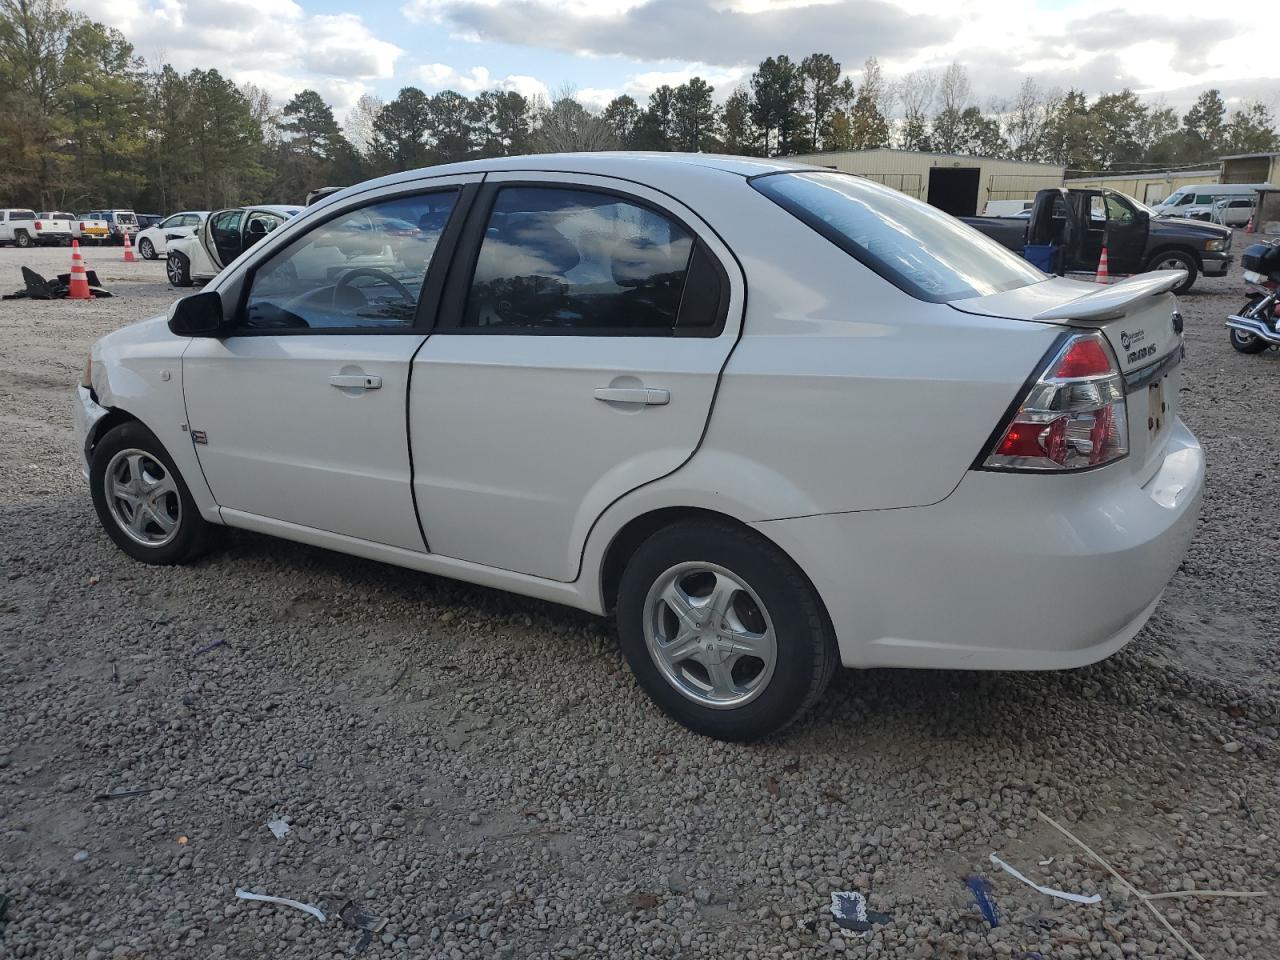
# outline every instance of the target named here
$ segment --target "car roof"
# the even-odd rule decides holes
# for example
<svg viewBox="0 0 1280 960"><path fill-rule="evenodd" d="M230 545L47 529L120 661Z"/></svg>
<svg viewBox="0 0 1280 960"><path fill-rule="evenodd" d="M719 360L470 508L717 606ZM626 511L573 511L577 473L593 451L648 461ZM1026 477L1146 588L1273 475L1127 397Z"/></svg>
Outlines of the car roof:
<svg viewBox="0 0 1280 960"><path fill-rule="evenodd" d="M733 175L744 178L762 174L804 170L828 171L832 168L778 159L695 153L620 151L523 155L463 161L405 171L348 187L319 201L309 209L330 205L358 192L432 177L513 171L590 174L628 179L663 189L691 186L709 176Z"/></svg>

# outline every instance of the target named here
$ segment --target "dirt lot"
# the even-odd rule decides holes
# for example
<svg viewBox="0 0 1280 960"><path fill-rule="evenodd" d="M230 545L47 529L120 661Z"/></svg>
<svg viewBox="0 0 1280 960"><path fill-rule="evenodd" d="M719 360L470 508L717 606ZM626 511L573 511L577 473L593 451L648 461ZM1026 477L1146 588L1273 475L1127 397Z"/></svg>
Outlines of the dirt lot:
<svg viewBox="0 0 1280 960"><path fill-rule="evenodd" d="M335 918L348 899L387 921L366 946L366 956L458 957L1193 957L1119 882L1036 816L1039 810L1071 828L1141 891L1262 890L1266 898L1170 898L1153 902L1203 958L1278 957L1280 648L1276 593L1280 353L1246 358L1231 351L1221 320L1243 300L1238 272L1184 297L1188 344L1183 414L1208 449L1210 477L1199 534L1150 625L1122 653L1090 669L1047 675L878 671L841 673L817 713L776 743L735 747L698 738L662 719L632 684L608 624L570 611L245 533L190 569L155 569L131 562L101 533L80 475L69 426L69 398L92 340L118 326L161 310L174 297L159 263L121 264L118 248L87 251L116 299L91 303L0 302L0 557L0 903L0 956L69 958L346 957L359 951L361 935ZM831 891L860 890L887 919L863 935L839 929L828 912ZM0 289L16 288L21 262L49 274L66 268L67 252L0 250ZM1043 885L1103 896L1099 905L1069 904L1040 895L990 864L993 851ZM312 902L330 913L324 924L294 909L237 901L236 887ZM964 882L970 873L989 878L1001 925L984 922ZM279 840L264 825L277 816L292 826ZM112 791L147 790L127 798L94 799Z"/></svg>

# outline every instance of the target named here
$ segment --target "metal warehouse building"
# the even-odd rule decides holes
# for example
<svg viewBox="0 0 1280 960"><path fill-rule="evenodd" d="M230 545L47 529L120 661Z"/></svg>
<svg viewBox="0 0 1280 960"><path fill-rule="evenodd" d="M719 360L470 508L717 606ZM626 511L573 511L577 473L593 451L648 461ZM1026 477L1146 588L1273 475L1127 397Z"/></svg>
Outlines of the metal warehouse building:
<svg viewBox="0 0 1280 960"><path fill-rule="evenodd" d="M1156 204L1183 186L1219 183L1220 173L1218 167L1191 171L1159 171L1073 178L1065 183L1070 188L1108 188L1128 195L1148 204Z"/></svg>
<svg viewBox="0 0 1280 960"><path fill-rule="evenodd" d="M971 216L982 212L989 200L1031 200L1039 189L1062 185L1065 172L1064 166L991 158L877 148L866 150L806 154L785 158L863 176L912 195L957 216Z"/></svg>
<svg viewBox="0 0 1280 960"><path fill-rule="evenodd" d="M1226 156L1221 158L1221 182L1230 184L1267 183L1280 187L1280 151Z"/></svg>

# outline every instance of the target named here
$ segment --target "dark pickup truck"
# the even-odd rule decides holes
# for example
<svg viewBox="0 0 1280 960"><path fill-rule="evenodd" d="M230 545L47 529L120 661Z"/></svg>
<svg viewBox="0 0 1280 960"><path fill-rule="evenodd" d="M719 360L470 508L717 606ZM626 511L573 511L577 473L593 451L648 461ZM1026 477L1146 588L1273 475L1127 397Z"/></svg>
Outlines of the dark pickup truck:
<svg viewBox="0 0 1280 960"><path fill-rule="evenodd" d="M1149 208L1125 194L1107 189L1079 189L1053 188L1039 191L1030 210L1016 217L961 217L963 221L1007 247L1056 273L1095 272L1104 246L1107 250L1110 275L1125 275L1160 269L1183 269L1188 279L1173 291L1181 295L1190 289L1199 275L1224 276L1231 262L1232 230L1227 227L1181 218L1158 218Z"/></svg>

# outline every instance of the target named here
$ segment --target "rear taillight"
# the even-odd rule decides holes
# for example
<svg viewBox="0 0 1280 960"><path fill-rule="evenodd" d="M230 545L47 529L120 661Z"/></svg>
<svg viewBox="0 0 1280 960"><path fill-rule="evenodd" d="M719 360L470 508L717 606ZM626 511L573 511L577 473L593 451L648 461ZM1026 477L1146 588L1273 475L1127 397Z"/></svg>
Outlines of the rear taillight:
<svg viewBox="0 0 1280 960"><path fill-rule="evenodd" d="M1123 458L1128 452L1128 429L1124 385L1113 352L1099 332L1072 335L1053 355L1039 379L1028 389L1008 423L1004 424L981 466L1000 470L1059 471L1095 467Z"/></svg>
<svg viewBox="0 0 1280 960"><path fill-rule="evenodd" d="M36 220L34 223L34 229L38 231L43 229L42 221Z"/></svg>

